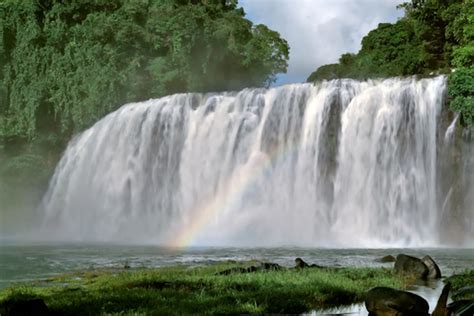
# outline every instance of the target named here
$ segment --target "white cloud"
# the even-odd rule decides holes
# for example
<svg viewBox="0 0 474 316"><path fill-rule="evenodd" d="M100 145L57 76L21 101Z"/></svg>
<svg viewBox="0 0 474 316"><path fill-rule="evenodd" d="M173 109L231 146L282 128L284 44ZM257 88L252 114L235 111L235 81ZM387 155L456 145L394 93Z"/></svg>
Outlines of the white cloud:
<svg viewBox="0 0 474 316"><path fill-rule="evenodd" d="M290 56L288 73L278 79L278 83L301 82L306 80L310 73L320 66L324 64L337 62L340 55L346 52L357 52L360 48L360 42L363 36L382 22L394 22L403 15L403 11L395 8L404 0L240 0L239 4L244 8L248 18L256 24L264 24L277 31L290 43Z"/></svg>

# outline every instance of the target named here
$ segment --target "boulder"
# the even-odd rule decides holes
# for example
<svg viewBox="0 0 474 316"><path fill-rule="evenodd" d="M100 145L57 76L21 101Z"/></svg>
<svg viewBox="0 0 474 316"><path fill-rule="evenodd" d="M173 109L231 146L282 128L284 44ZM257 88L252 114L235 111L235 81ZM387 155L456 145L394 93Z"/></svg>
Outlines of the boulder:
<svg viewBox="0 0 474 316"><path fill-rule="evenodd" d="M396 273L403 275L422 279L426 279L430 270L428 268L422 260L415 257L410 256L402 254L399 254L396 259L394 267Z"/></svg>
<svg viewBox="0 0 474 316"><path fill-rule="evenodd" d="M310 267L313 268L324 268L326 267L315 264L311 264Z"/></svg>
<svg viewBox="0 0 474 316"><path fill-rule="evenodd" d="M49 315L49 311L47 306L44 301L40 298L27 298L23 299L19 299L14 301L8 301L4 303L6 311L6 315L13 316L35 315L40 316L44 316Z"/></svg>
<svg viewBox="0 0 474 316"><path fill-rule="evenodd" d="M255 266L250 266L250 267L243 268L245 267L235 267L221 271L222 272L215 273L218 275L228 275L236 273L252 273L258 271L258 268Z"/></svg>
<svg viewBox="0 0 474 316"><path fill-rule="evenodd" d="M415 294L386 287L377 287L370 290L366 293L365 304L370 316L387 316L410 315L429 316L429 306L427 301L421 297Z"/></svg>
<svg viewBox="0 0 474 316"><path fill-rule="evenodd" d="M377 262L385 263L394 262L396 261L396 258L394 256L390 255L387 255L385 256L375 260Z"/></svg>
<svg viewBox="0 0 474 316"><path fill-rule="evenodd" d="M304 260L298 257L295 260L295 268L299 269L308 268L310 267Z"/></svg>
<svg viewBox="0 0 474 316"><path fill-rule="evenodd" d="M307 263L302 259L298 257L298 258L295 259L295 269L312 268L323 268L325 267L315 264L311 264L311 265Z"/></svg>
<svg viewBox="0 0 474 316"><path fill-rule="evenodd" d="M441 278L441 273L440 269L433 259L428 255L421 259L428 269L428 271L427 278L432 279L437 279Z"/></svg>
<svg viewBox="0 0 474 316"><path fill-rule="evenodd" d="M260 266L260 269L263 270L272 270L276 271L279 270L283 270L284 268L278 264L274 263L262 262Z"/></svg>
<svg viewBox="0 0 474 316"><path fill-rule="evenodd" d="M273 271L282 270L285 268L275 263L262 262L259 266L254 266L254 265L247 267L234 267L217 273L217 275L227 275L237 273L250 273L262 271Z"/></svg>

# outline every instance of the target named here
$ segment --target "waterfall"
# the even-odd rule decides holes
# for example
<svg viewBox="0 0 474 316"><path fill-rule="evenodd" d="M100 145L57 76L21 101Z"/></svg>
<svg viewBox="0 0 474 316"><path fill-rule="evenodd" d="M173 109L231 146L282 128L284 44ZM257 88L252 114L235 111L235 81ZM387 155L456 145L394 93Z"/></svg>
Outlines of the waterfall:
<svg viewBox="0 0 474 316"><path fill-rule="evenodd" d="M431 246L439 244L441 207L436 203L437 117L441 108L446 85L444 76L428 79L392 79L360 82L346 79L312 84L297 84L268 89L246 89L240 92L213 94L178 94L144 102L128 104L108 115L71 141L56 170L41 206L44 220L43 229L49 237L63 240L150 243L175 246L200 245L270 246L277 245L326 246Z"/></svg>
<svg viewBox="0 0 474 316"><path fill-rule="evenodd" d="M455 127L456 129L456 124L459 118L460 114L458 113L456 113L454 118L453 120L446 130L444 137L444 141L446 144L450 144L452 141L454 137Z"/></svg>

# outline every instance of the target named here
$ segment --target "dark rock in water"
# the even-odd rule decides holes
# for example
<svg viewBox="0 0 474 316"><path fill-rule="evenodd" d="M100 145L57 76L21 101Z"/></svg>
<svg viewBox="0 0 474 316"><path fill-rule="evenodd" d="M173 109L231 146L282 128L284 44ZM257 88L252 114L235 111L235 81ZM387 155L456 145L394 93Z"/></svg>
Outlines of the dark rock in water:
<svg viewBox="0 0 474 316"><path fill-rule="evenodd" d="M323 268L325 267L315 264L311 264L310 267L313 268Z"/></svg>
<svg viewBox="0 0 474 316"><path fill-rule="evenodd" d="M296 264L295 268L299 269L308 268L310 267L309 264L308 264L302 259L298 257L295 260L295 264Z"/></svg>
<svg viewBox="0 0 474 316"><path fill-rule="evenodd" d="M39 298L30 298L26 299L21 299L4 303L5 308L6 312L6 315L13 316L23 316L30 315L45 316L50 314L48 308L43 299Z"/></svg>
<svg viewBox="0 0 474 316"><path fill-rule="evenodd" d="M239 267L235 267L228 269L222 271L217 273L217 275L227 275L237 273L248 273L255 272L257 271L257 267L253 266L251 266L247 268Z"/></svg>
<svg viewBox="0 0 474 316"><path fill-rule="evenodd" d="M450 303L447 307L448 311L452 313L457 316L470 316L474 315L474 300L461 300Z"/></svg>
<svg viewBox="0 0 474 316"><path fill-rule="evenodd" d="M413 315L428 316L429 314L429 306L427 301L421 297L415 294L386 287L377 287L370 290L366 293L365 305L370 315L377 316Z"/></svg>
<svg viewBox="0 0 474 316"><path fill-rule="evenodd" d="M260 268L262 270L280 270L284 269L283 267L278 264L274 263L267 263L263 262L265 263L261 263Z"/></svg>
<svg viewBox="0 0 474 316"><path fill-rule="evenodd" d="M427 278L432 279L436 279L441 278L441 273L440 269L433 259L429 256L427 255L421 259L428 269L428 273Z"/></svg>
<svg viewBox="0 0 474 316"><path fill-rule="evenodd" d="M416 278L426 279L429 272L428 268L422 260L415 257L410 256L402 254L399 254L396 259L394 268L397 273L402 275L415 277Z"/></svg>
<svg viewBox="0 0 474 316"><path fill-rule="evenodd" d="M252 266L244 268L245 267L236 267L225 270L217 273L217 275L228 275L234 273L251 273L259 271L273 271L282 270L285 268L275 263L267 263L263 262L258 266Z"/></svg>
<svg viewBox="0 0 474 316"><path fill-rule="evenodd" d="M295 269L312 268L322 268L324 267L316 264L312 264L310 265L307 263L302 259L298 257L295 260Z"/></svg>
<svg viewBox="0 0 474 316"><path fill-rule="evenodd" d="M393 256L391 255L387 255L383 257L375 260L377 262L386 263L391 262L395 262L396 260L397 259Z"/></svg>
<svg viewBox="0 0 474 316"><path fill-rule="evenodd" d="M397 256L395 263L395 270L397 273L423 279L436 279L441 278L441 272L439 267L433 259L428 255L420 259L407 255L401 254Z"/></svg>
<svg viewBox="0 0 474 316"><path fill-rule="evenodd" d="M449 296L449 292L452 285L448 282L443 288L442 292L439 298L436 306L432 314L432 316L448 316L451 314L450 313L447 308L447 301Z"/></svg>

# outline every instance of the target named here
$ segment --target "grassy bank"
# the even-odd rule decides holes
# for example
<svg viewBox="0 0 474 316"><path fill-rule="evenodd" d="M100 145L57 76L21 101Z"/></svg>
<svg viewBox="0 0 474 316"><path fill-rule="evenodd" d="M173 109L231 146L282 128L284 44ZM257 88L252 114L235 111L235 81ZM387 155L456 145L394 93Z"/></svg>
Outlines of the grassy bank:
<svg viewBox="0 0 474 316"><path fill-rule="evenodd" d="M204 267L175 267L154 269L89 271L65 275L27 286L15 286L0 292L0 305L19 299L30 297L38 297L43 299L52 313L60 315L114 314L118 315L141 314L164 314L168 315L185 314L230 314L253 313L299 313L318 308L323 308L353 303L362 301L365 291L375 286L405 287L404 280L394 275L391 270L379 268L356 268L326 269L312 268L300 270L265 271L248 273L232 273L224 276L217 273L243 264L228 263Z"/></svg>
<svg viewBox="0 0 474 316"><path fill-rule="evenodd" d="M454 275L446 279L451 283L452 296L453 300L460 300L464 299L469 300L474 300L474 290L464 291L460 290L467 286L474 286L474 270L470 270L463 273Z"/></svg>

